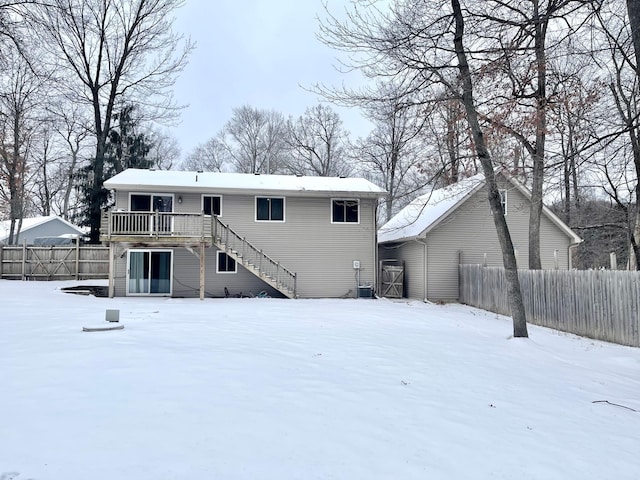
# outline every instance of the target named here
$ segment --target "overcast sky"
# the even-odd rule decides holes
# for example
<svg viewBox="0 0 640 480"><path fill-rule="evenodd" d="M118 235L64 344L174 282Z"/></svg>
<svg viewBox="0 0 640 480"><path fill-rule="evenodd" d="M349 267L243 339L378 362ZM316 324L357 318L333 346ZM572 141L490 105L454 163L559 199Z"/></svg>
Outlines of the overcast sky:
<svg viewBox="0 0 640 480"><path fill-rule="evenodd" d="M318 103L318 96L303 89L321 81L331 85L338 85L344 81L355 82L335 69L337 53L324 45L315 37L319 30L317 16L324 16L322 0L187 0L186 5L178 11L174 28L197 43L188 65L179 77L174 89L177 103L189 105L182 112L180 125L169 130L179 140L183 157L195 146L216 134L231 117L232 109L244 105L280 111L286 116L300 116L306 108ZM336 108L353 139L368 134L369 124L361 118L359 111ZM340 14L349 0L328 0L329 11Z"/></svg>

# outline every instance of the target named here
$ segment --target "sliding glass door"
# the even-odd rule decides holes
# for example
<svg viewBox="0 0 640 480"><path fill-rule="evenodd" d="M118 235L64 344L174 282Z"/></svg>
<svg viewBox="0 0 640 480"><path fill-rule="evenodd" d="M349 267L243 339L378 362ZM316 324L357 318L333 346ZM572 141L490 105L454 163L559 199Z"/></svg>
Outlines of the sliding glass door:
<svg viewBox="0 0 640 480"><path fill-rule="evenodd" d="M172 251L168 250L131 250L128 252L127 285L127 295L170 295L172 291L171 289L172 267Z"/></svg>

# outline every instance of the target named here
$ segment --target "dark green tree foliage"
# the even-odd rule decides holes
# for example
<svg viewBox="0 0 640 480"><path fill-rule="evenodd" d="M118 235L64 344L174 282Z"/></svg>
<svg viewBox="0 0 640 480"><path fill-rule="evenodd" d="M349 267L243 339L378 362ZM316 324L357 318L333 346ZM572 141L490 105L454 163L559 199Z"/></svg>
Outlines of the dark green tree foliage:
<svg viewBox="0 0 640 480"><path fill-rule="evenodd" d="M144 133L137 133L137 122L133 114L136 107L129 105L124 107L121 111L113 116L114 127L109 130L105 147L104 166L104 178L110 178L128 168L148 169L153 167L153 160L148 157L152 145ZM92 163L80 169L77 175L80 194L84 199L84 205L100 205L102 211L109 203L109 191L103 187L95 189L94 175ZM96 210L88 209L81 213L81 217L76 219L81 225L88 226L92 225L92 213Z"/></svg>

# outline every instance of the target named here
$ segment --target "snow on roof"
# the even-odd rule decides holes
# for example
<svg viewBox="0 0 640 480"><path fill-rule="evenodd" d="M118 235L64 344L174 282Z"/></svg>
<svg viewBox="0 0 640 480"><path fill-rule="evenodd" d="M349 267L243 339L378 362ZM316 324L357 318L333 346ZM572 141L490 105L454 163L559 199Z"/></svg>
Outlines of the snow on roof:
<svg viewBox="0 0 640 480"><path fill-rule="evenodd" d="M252 192L267 191L330 193L346 193L377 196L382 196L386 194L384 190L365 179L358 178L318 177L307 176L228 173L212 172L172 171L160 171L137 169L128 169L107 180L104 184L107 189L133 189L146 190L161 189L167 191L176 191L185 189L227 191L244 191L248 190Z"/></svg>
<svg viewBox="0 0 640 480"><path fill-rule="evenodd" d="M379 229L378 239L380 243L413 238L418 236L468 196L484 185L484 177L481 173L438 190L434 190L415 199Z"/></svg>
<svg viewBox="0 0 640 480"><path fill-rule="evenodd" d="M45 223L56 219L73 229L77 230L78 234L83 234L83 231L78 227L58 216L54 215L47 216L42 216L27 218L23 218L20 231L21 234L29 230L30 229ZM5 221L0 221L0 241L7 239L9 237L11 221L7 220Z"/></svg>

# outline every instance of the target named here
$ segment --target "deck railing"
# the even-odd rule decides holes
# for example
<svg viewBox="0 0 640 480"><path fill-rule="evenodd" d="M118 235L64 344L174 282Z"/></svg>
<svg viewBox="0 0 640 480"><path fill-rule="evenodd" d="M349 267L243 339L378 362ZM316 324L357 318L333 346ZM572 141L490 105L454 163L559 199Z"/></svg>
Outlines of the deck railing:
<svg viewBox="0 0 640 480"><path fill-rule="evenodd" d="M108 211L103 215L102 224L102 233L109 239L113 236L132 236L145 235L159 237L173 236L180 237L198 237L207 236L205 224L205 216L201 214L194 214L163 212L142 212Z"/></svg>

